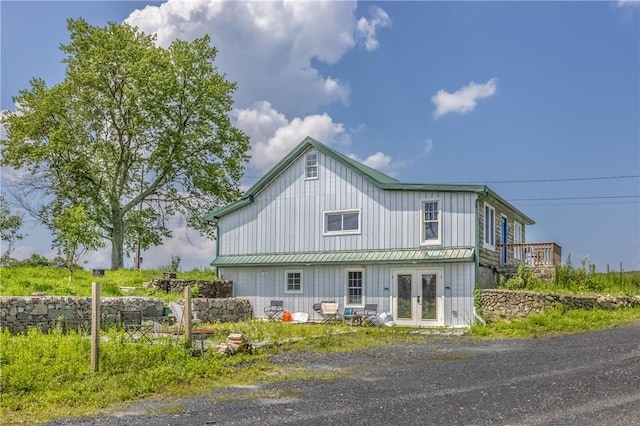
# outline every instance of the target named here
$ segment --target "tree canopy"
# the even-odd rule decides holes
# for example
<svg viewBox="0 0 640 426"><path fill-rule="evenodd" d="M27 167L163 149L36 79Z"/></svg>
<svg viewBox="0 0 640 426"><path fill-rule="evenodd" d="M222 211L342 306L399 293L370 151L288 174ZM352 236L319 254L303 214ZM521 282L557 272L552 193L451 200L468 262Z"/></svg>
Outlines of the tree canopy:
<svg viewBox="0 0 640 426"><path fill-rule="evenodd" d="M10 264L11 260L11 256L15 243L21 240L25 236L20 232L23 222L22 216L18 215L12 213L8 203L5 198L4 195L0 194L0 241L4 242L1 255L0 256L0 265Z"/></svg>
<svg viewBox="0 0 640 426"><path fill-rule="evenodd" d="M104 27L91 26L83 19L69 19L70 43L60 47L65 54L66 73L63 81L48 88L42 79L32 78L29 88L21 91L14 99L16 110L5 115L2 120L7 130L6 139L2 141L2 165L22 170L23 179L15 183L21 199L30 212L52 229L69 221L58 218L74 206L82 205L84 229L99 229L101 238L111 241L111 269L122 268L124 251L139 242L143 249L160 244L163 238L172 235L166 219L176 216L185 217L188 225L205 233L209 229L201 217L208 211L235 199L239 194L238 185L248 158L249 137L231 124L229 116L235 85L218 72L213 62L217 52L207 36L189 42L177 40L167 48L157 47L154 36L147 35L126 24L109 23ZM28 200L39 200L37 206Z"/></svg>

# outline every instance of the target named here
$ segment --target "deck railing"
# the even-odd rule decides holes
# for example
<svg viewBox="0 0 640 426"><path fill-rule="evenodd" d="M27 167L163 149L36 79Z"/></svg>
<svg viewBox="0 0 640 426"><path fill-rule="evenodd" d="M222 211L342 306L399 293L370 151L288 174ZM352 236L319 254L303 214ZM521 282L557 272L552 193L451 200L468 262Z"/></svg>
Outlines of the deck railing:
<svg viewBox="0 0 640 426"><path fill-rule="evenodd" d="M562 258L561 247L555 243L551 242L547 243L520 243L498 244L501 254L501 265L504 267L515 267L522 263L531 267L551 267L562 263Z"/></svg>

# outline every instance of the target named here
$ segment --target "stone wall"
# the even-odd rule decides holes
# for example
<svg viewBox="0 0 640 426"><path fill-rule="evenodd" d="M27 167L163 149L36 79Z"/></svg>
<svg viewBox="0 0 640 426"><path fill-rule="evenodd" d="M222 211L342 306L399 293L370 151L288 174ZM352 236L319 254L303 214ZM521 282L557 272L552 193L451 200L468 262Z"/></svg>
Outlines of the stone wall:
<svg viewBox="0 0 640 426"><path fill-rule="evenodd" d="M198 290L197 297L208 298L229 298L233 296L232 291L232 282L225 280L192 280L178 279L167 273L163 279L155 279L149 282L147 286L154 288L170 293L183 293L186 286L190 286L193 290L197 286Z"/></svg>
<svg viewBox="0 0 640 426"><path fill-rule="evenodd" d="M578 309L614 309L622 307L640 306L640 296L631 297L625 296L581 295L550 293L544 293L491 289L480 290L480 304L483 318L491 320L518 317L525 317L532 313L540 313L547 307L553 307L556 303L561 303L566 307Z"/></svg>
<svg viewBox="0 0 640 426"><path fill-rule="evenodd" d="M253 309L249 301L245 299L227 298L218 298L214 299L208 298L194 298L192 301L192 308L193 316L202 322L206 323L210 323L218 321L225 322L232 322L246 320L253 318ZM178 304L184 306L184 301L179 301Z"/></svg>
<svg viewBox="0 0 640 426"><path fill-rule="evenodd" d="M59 326L68 329L89 330L91 319L91 297L49 296L32 296L30 297L0 297L0 329L7 329L13 333L20 333L34 327L46 332ZM205 323L219 321L237 321L253 318L253 309L249 302L244 299L225 298L227 299L192 299L192 310L195 316ZM106 297L101 299L101 320L105 325L116 323L120 311L139 311L143 313L143 317L148 319L159 318L163 316L164 305L162 299L135 297Z"/></svg>

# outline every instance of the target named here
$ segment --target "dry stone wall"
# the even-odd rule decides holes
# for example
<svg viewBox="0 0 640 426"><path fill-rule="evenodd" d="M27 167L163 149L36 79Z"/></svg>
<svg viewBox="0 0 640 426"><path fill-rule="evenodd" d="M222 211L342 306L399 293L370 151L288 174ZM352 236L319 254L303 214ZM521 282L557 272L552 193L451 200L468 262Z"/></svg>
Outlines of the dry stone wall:
<svg viewBox="0 0 640 426"><path fill-rule="evenodd" d="M68 329L86 330L90 329L91 313L91 297L48 296L11 297L0 297L0 329L7 329L12 333L22 333L31 328L36 328L42 331L47 332L59 326ZM203 322L230 321L237 321L253 318L253 309L248 300L242 299L224 298L226 299L192 299L192 310L195 316ZM143 313L143 317L148 319L159 318L163 316L164 305L162 300L157 298L126 297L101 298L100 314L102 323L115 323L121 311L139 311Z"/></svg>
<svg viewBox="0 0 640 426"><path fill-rule="evenodd" d="M640 297L599 295L581 295L550 293L542 293L493 289L480 290L480 304L483 318L491 320L517 317L521 318L533 313L540 313L546 308L555 306L558 302L569 308L582 309L614 309L622 307L629 307L640 306Z"/></svg>
<svg viewBox="0 0 640 426"><path fill-rule="evenodd" d="M170 293L183 293L186 286L190 286L193 290L196 286L198 289L198 297L207 298L228 298L232 297L232 282L225 280L196 280L176 279L174 276L167 274L163 279L155 279L149 282L148 286Z"/></svg>

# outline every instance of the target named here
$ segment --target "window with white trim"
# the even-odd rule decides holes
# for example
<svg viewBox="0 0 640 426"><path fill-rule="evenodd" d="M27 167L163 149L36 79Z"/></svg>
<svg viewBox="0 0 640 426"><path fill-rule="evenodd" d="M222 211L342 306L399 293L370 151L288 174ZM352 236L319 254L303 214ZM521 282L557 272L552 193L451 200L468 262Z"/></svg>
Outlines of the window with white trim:
<svg viewBox="0 0 640 426"><path fill-rule="evenodd" d="M523 235L523 228L522 224L514 221L514 241L512 241L516 244L521 244L524 242ZM514 260L523 260L522 252L523 254L523 248L519 246L514 246Z"/></svg>
<svg viewBox="0 0 640 426"><path fill-rule="evenodd" d="M422 227L422 240L424 244L436 244L440 243L440 218L439 201L436 200L423 201L422 220L423 220Z"/></svg>
<svg viewBox="0 0 640 426"><path fill-rule="evenodd" d="M312 151L306 154L306 158L305 179L318 179L318 154L316 151Z"/></svg>
<svg viewBox="0 0 640 426"><path fill-rule="evenodd" d="M285 287L285 293L302 293L303 288L302 285L302 271L285 271L286 280Z"/></svg>
<svg viewBox="0 0 640 426"><path fill-rule="evenodd" d="M360 210L346 210L344 211L332 211L324 212L324 234L355 234L360 232Z"/></svg>
<svg viewBox="0 0 640 426"><path fill-rule="evenodd" d="M495 249L495 209L490 205L485 203L484 214L484 242L483 246L488 249L493 250Z"/></svg>
<svg viewBox="0 0 640 426"><path fill-rule="evenodd" d="M363 274L363 270L346 270L346 276L347 282L346 295L347 299L346 300L345 306L364 306L363 302L364 300Z"/></svg>

